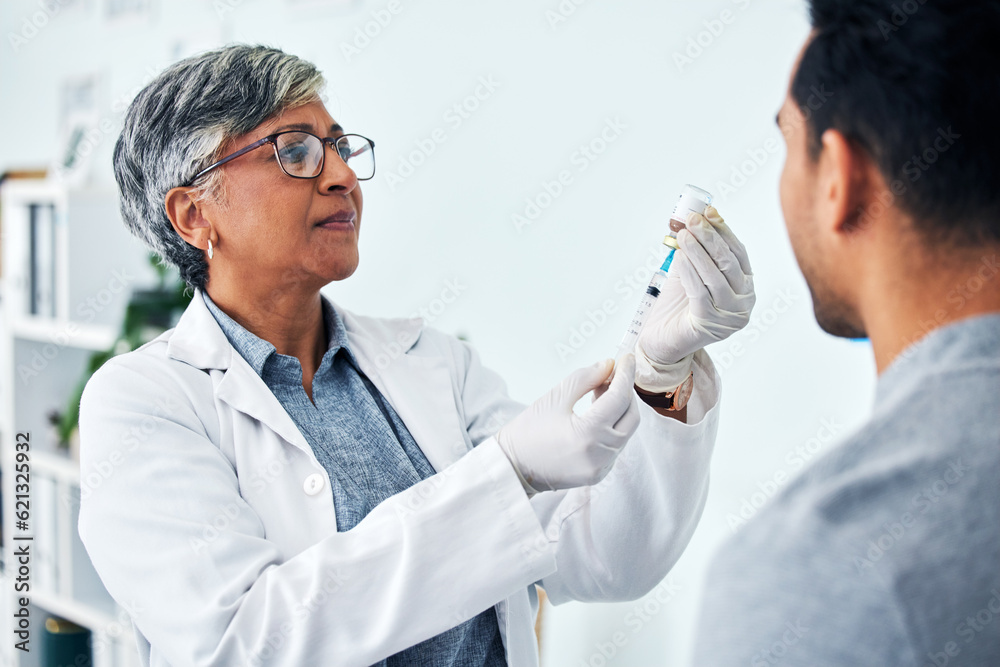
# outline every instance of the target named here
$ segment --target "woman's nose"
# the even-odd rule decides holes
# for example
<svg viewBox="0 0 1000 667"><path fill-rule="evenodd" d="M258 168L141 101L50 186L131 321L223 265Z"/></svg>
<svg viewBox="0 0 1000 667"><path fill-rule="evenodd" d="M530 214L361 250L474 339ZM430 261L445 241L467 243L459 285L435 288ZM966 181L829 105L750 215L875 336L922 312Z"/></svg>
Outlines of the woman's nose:
<svg viewBox="0 0 1000 667"><path fill-rule="evenodd" d="M335 146L324 141L324 163L322 171L318 178L320 191L329 192L339 192L345 194L350 192L358 185L358 179L352 168L343 160Z"/></svg>

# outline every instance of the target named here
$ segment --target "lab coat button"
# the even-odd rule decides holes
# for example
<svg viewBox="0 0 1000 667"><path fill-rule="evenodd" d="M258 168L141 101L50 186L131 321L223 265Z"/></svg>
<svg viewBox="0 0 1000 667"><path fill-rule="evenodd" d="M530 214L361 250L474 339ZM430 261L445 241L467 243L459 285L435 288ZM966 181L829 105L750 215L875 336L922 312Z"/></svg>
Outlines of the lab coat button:
<svg viewBox="0 0 1000 667"><path fill-rule="evenodd" d="M314 495L318 493L324 485L324 480L322 474L315 473L306 477L303 486L305 492L309 495Z"/></svg>

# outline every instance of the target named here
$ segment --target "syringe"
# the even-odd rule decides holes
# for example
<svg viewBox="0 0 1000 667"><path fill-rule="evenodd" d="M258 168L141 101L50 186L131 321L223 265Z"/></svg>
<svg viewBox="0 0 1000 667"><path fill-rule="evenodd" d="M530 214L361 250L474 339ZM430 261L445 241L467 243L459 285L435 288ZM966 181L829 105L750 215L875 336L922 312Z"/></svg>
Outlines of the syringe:
<svg viewBox="0 0 1000 667"><path fill-rule="evenodd" d="M620 358L623 354L634 351L641 330L666 280L675 252L679 247L676 237L677 233L686 226L687 215L692 212L703 214L705 210L712 202L712 195L706 191L691 185L685 185L669 221L669 233L664 237L663 244L669 247L666 257L660 268L655 272L621 341L615 359Z"/></svg>

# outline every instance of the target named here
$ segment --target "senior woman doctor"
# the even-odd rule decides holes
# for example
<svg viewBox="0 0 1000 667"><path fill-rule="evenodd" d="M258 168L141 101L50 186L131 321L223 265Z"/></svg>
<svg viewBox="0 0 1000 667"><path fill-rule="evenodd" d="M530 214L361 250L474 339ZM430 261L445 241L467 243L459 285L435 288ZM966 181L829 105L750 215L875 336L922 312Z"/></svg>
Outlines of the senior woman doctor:
<svg viewBox="0 0 1000 667"><path fill-rule="evenodd" d="M114 158L123 216L130 229L175 266L197 291L176 327L141 348L108 361L89 381L81 403L82 473L106 472L82 494L78 531L110 595L129 610L144 665L535 665L538 657L532 630L539 583L553 601L634 599L656 586L684 549L702 509L717 421L718 377L702 347L745 324L754 296L744 249L719 218L699 219L680 239L686 256L647 328L638 375L632 355L624 356L609 387L601 386L612 369L606 361L578 370L528 409L508 398L504 384L466 343L409 319L377 319L354 314L322 297L319 288L353 274L363 210L359 181L373 176L373 145L362 136L345 134L317 97L324 79L311 64L275 49L237 45L192 57L170 67L141 91L127 111ZM637 402L633 377L647 390L675 389L690 376L694 391L686 412ZM597 398L577 416L571 406L593 388Z"/></svg>

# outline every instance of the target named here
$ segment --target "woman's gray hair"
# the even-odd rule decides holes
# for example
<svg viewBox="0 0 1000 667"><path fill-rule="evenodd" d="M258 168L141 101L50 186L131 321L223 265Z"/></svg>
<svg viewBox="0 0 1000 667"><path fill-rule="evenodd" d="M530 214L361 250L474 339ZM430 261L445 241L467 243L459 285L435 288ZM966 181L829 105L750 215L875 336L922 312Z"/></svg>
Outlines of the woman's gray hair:
<svg viewBox="0 0 1000 667"><path fill-rule="evenodd" d="M114 171L120 195L120 211L129 230L166 261L177 267L183 280L192 288L204 288L209 274L203 251L185 242L174 229L165 211L165 195L170 189L182 185L221 156L222 147L232 138L246 133L272 117L287 110L317 100L326 81L313 64L269 46L233 45L180 60L161 73L138 94L126 111L123 130L114 147ZM199 180L192 195L197 199L220 196L221 169L214 169Z"/></svg>

